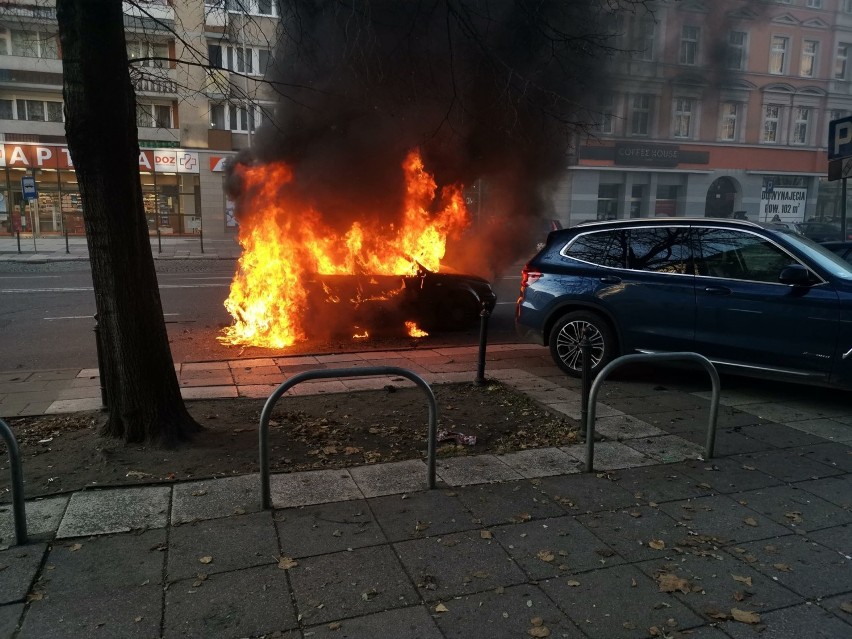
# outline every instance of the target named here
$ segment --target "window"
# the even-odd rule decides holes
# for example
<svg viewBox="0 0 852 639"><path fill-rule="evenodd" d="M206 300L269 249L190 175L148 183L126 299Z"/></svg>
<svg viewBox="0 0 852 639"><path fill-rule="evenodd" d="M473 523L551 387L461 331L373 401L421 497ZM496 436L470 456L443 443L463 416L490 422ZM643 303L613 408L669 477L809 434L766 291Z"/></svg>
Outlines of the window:
<svg viewBox="0 0 852 639"><path fill-rule="evenodd" d="M852 0L844 0L843 5L843 9L845 13L852 13Z"/></svg>
<svg viewBox="0 0 852 639"><path fill-rule="evenodd" d="M649 135L650 107L651 101L651 96L647 94L638 94L633 97L631 119L631 134L638 136L644 136Z"/></svg>
<svg viewBox="0 0 852 639"><path fill-rule="evenodd" d="M700 30L699 27L684 25L682 31L679 60L680 64L689 65L695 65L697 62Z"/></svg>
<svg viewBox="0 0 852 639"><path fill-rule="evenodd" d="M689 227L661 227L659 228L629 229L629 245L627 257L627 267L634 270L671 273L687 273L690 260L688 245Z"/></svg>
<svg viewBox="0 0 852 639"><path fill-rule="evenodd" d="M270 63L271 53L269 49L247 48L221 45L208 42L208 57L210 66L214 68L222 68L233 72L251 75L261 75L265 73Z"/></svg>
<svg viewBox="0 0 852 639"><path fill-rule="evenodd" d="M601 220L614 219L618 217L618 207L621 189L621 184L599 184L599 188L597 206L597 219Z"/></svg>
<svg viewBox="0 0 852 639"><path fill-rule="evenodd" d="M64 122L63 107L63 102L49 101L45 103L47 108L47 119L51 122Z"/></svg>
<svg viewBox="0 0 852 639"><path fill-rule="evenodd" d="M694 100L687 98L676 98L674 106L673 125L673 129L672 133L674 138L689 138L692 134L692 127L694 112Z"/></svg>
<svg viewBox="0 0 852 639"><path fill-rule="evenodd" d="M745 67L746 53L747 33L738 31L731 31L728 35L727 68L734 70L743 70Z"/></svg>
<svg viewBox="0 0 852 639"><path fill-rule="evenodd" d="M58 55L57 42L55 34L32 31L12 30L10 36L9 42L11 49L10 53L14 56L31 57L35 57L49 59L57 59Z"/></svg>
<svg viewBox="0 0 852 639"><path fill-rule="evenodd" d="M611 268L625 268L626 263L627 233L623 230L612 230L579 235L569 246L562 250L562 254L568 257L585 262Z"/></svg>
<svg viewBox="0 0 852 639"><path fill-rule="evenodd" d="M137 104L137 126L142 127L165 128L172 128L172 118L171 107L168 105L146 104Z"/></svg>
<svg viewBox="0 0 852 639"><path fill-rule="evenodd" d="M700 257L698 261L698 271L700 275L730 279L770 283L778 283L781 271L796 260L766 239L753 234L731 229L700 228L695 230L700 248Z"/></svg>
<svg viewBox="0 0 852 639"><path fill-rule="evenodd" d="M273 16L278 16L277 7L278 3L273 0L204 0L207 6L219 8L224 7L227 11L243 14Z"/></svg>
<svg viewBox="0 0 852 639"><path fill-rule="evenodd" d="M169 67L171 63L168 45L165 43L155 43L140 41L129 41L127 44L128 60L139 66L158 68L165 68Z"/></svg>
<svg viewBox="0 0 852 639"><path fill-rule="evenodd" d="M10 120L14 119L14 114L13 101L6 99L0 99L0 119L5 120Z"/></svg>
<svg viewBox="0 0 852 639"><path fill-rule="evenodd" d="M810 8L822 9L822 0L807 0L806 6Z"/></svg>
<svg viewBox="0 0 852 639"><path fill-rule="evenodd" d="M600 133L606 134L610 134L614 133L614 128L613 117L615 100L613 94L608 93L601 96L598 108L598 112L597 116L598 120L597 128Z"/></svg>
<svg viewBox="0 0 852 639"><path fill-rule="evenodd" d="M812 109L805 107L795 107L794 112L792 138L791 144L808 144L808 130Z"/></svg>
<svg viewBox="0 0 852 639"><path fill-rule="evenodd" d="M835 62L834 78L843 80L846 79L847 73L847 63L848 59L849 45L844 43L838 44Z"/></svg>
<svg viewBox="0 0 852 639"><path fill-rule="evenodd" d="M761 141L764 143L778 143L778 128L780 117L780 106L768 105L764 109L764 123Z"/></svg>
<svg viewBox="0 0 852 639"><path fill-rule="evenodd" d="M680 193L680 188L676 185L657 185L656 198L654 215L671 217L677 215L677 203Z"/></svg>
<svg viewBox="0 0 852 639"><path fill-rule="evenodd" d="M781 36L773 36L771 39L771 47L769 65L769 73L776 74L781 74L785 73L786 66L786 57L789 38Z"/></svg>
<svg viewBox="0 0 852 639"><path fill-rule="evenodd" d="M247 132L250 123L252 132L258 127L264 118L262 108L255 106L247 110L244 106L233 104L212 104L210 110L210 116L211 128L215 129L228 130L236 132Z"/></svg>
<svg viewBox="0 0 852 639"><path fill-rule="evenodd" d="M732 102L725 102L720 105L720 139L724 141L736 141L738 133L737 127L739 112L739 104Z"/></svg>
<svg viewBox="0 0 852 639"><path fill-rule="evenodd" d="M655 32L656 26L652 18L644 17L646 18L636 19L633 24L633 37L632 48L635 52L637 58L644 61L653 61L654 57L654 52Z"/></svg>
<svg viewBox="0 0 852 639"><path fill-rule="evenodd" d="M803 40L800 65L800 75L803 77L814 77L816 66L816 61L818 49L818 42L811 40Z"/></svg>

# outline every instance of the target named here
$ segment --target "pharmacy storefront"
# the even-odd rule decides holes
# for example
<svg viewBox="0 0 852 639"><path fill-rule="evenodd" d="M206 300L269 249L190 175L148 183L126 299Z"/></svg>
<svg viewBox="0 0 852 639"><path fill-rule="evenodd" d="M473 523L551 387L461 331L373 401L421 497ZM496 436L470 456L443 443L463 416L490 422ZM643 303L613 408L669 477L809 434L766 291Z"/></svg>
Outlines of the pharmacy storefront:
<svg viewBox="0 0 852 639"><path fill-rule="evenodd" d="M0 144L0 234L33 233L37 236L84 234L82 203L72 162L67 146L14 143ZM142 149L139 156L139 167L145 213L150 234L194 235L200 233L220 235L228 232L225 213L226 209L223 187L224 164L219 156L214 159L209 153L176 149ZM36 188L36 197L24 198L22 184L23 177L33 178ZM202 200L207 206L202 213Z"/></svg>

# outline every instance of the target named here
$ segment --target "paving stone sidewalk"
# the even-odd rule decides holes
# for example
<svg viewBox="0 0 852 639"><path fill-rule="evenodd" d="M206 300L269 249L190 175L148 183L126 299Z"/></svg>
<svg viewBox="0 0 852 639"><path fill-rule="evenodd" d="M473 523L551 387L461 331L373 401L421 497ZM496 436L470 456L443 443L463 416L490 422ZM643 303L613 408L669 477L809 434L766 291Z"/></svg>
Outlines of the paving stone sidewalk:
<svg viewBox="0 0 852 639"><path fill-rule="evenodd" d="M439 488L427 491L424 460L271 476L273 510L261 510L259 475L153 486L88 490L27 503L30 544L0 549L0 637L211 637L447 638L554 637L615 639L649 637L735 638L852 637L852 406L843 400L814 402L737 390L722 393L715 458L703 459L709 393L696 386L677 391L635 379L607 384L599 399L594 473L583 473L584 446L438 460ZM536 354L507 347L497 350L488 375L577 420L580 408L578 387ZM433 384L464 373L434 371L435 357L409 361ZM0 504L0 547L13 543L10 507ZM454 361L470 361L471 349L452 353ZM280 372L296 364L280 359L272 363ZM339 358L310 365L341 366Z"/></svg>

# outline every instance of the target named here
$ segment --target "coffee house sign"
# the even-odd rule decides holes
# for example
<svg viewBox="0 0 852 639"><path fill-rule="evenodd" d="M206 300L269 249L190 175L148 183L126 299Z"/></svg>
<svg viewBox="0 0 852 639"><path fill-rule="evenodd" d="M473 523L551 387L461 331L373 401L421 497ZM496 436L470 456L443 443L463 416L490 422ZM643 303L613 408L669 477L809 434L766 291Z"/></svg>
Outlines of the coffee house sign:
<svg viewBox="0 0 852 639"><path fill-rule="evenodd" d="M638 165L675 167L679 162L679 147L674 145L625 144L615 144L615 164Z"/></svg>
<svg viewBox="0 0 852 639"><path fill-rule="evenodd" d="M0 144L0 167L46 169L74 169L68 146L52 145ZM199 158L197 152L176 150L146 149L139 152L139 170L143 172L172 173L199 173Z"/></svg>

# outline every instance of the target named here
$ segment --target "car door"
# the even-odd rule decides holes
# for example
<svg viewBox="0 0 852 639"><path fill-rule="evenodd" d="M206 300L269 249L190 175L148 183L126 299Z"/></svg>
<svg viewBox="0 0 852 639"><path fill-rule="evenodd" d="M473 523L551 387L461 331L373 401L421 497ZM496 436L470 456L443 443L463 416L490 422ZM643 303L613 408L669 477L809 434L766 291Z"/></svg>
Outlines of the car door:
<svg viewBox="0 0 852 639"><path fill-rule="evenodd" d="M594 254L593 260L603 268L597 268L592 277L590 286L596 305L604 309L615 321L624 353L639 351L675 351L692 349L695 319L695 298L688 225L645 226L599 232L586 239L586 244ZM573 244L566 254L582 258L579 251L571 251Z"/></svg>
<svg viewBox="0 0 852 639"><path fill-rule="evenodd" d="M829 374L837 336L839 313L838 294L828 283L821 282L811 286L792 286L779 283L780 272L788 265L801 262L785 249L764 236L748 230L696 226L693 233L697 258L696 293L697 306L695 350L713 360L749 367L784 370L823 376Z"/></svg>

